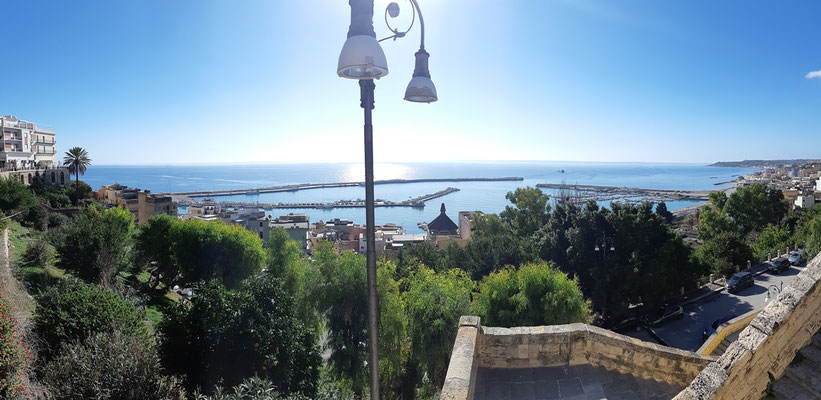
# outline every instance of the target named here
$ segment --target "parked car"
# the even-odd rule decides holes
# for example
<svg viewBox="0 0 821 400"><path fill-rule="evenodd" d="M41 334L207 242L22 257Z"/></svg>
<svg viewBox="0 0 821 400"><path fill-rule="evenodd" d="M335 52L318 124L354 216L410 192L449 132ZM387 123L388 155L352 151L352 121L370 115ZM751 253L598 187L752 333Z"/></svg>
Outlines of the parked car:
<svg viewBox="0 0 821 400"><path fill-rule="evenodd" d="M731 320L738 315L732 314L723 317L716 320L709 326L704 329L702 335L702 341L706 341L716 330L720 325Z"/></svg>
<svg viewBox="0 0 821 400"><path fill-rule="evenodd" d="M628 317L621 320L614 325L610 330L619 333L623 333L629 331L634 330L638 331L641 326L641 322L640 318L632 317Z"/></svg>
<svg viewBox="0 0 821 400"><path fill-rule="evenodd" d="M788 259L791 265L799 265L803 260L803 251L801 250L797 250L790 255Z"/></svg>
<svg viewBox="0 0 821 400"><path fill-rule="evenodd" d="M734 274L727 282L725 286L726 290L730 293L736 293L743 289L747 287L752 287L754 284L754 276L750 272L745 271Z"/></svg>
<svg viewBox="0 0 821 400"><path fill-rule="evenodd" d="M657 327L671 320L676 319L681 319L684 315L684 311L682 306L678 305L672 306L663 306L659 308L656 312L651 314L646 317L646 323L652 327Z"/></svg>
<svg viewBox="0 0 821 400"><path fill-rule="evenodd" d="M792 263L787 259L783 258L779 258L771 261L768 265L768 271L772 274L778 274L789 269Z"/></svg>

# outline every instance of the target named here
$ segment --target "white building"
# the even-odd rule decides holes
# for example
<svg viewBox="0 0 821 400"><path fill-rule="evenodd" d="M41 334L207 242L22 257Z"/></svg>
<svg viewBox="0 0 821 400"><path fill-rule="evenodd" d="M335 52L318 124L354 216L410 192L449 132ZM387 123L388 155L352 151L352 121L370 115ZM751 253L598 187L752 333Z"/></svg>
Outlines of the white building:
<svg viewBox="0 0 821 400"><path fill-rule="evenodd" d="M819 179L816 183L816 192L821 192L821 178L819 178Z"/></svg>
<svg viewBox="0 0 821 400"><path fill-rule="evenodd" d="M805 208L812 207L815 203L815 196L811 194L809 195L804 195L802 194L797 197L794 204L795 204L795 208Z"/></svg>
<svg viewBox="0 0 821 400"><path fill-rule="evenodd" d="M31 122L20 120L13 116L1 116L0 122L0 169L14 171L25 170L48 169L57 167L55 132L51 128L39 127Z"/></svg>

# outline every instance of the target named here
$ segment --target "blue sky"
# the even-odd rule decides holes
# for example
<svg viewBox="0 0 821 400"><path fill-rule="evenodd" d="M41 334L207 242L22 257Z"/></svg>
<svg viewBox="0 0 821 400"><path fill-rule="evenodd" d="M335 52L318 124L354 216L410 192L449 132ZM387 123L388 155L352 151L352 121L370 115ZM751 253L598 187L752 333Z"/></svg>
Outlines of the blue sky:
<svg viewBox="0 0 821 400"><path fill-rule="evenodd" d="M419 32L417 26L405 39L383 42L391 74L376 82L375 145L376 161L499 160L536 160L696 162L752 158L819 158L821 146L821 73L809 74L821 70L821 3L814 1L755 1L419 0L427 25L426 46L440 101L426 106L401 100L412 70ZM249 162L354 161L362 159L362 116L357 83L336 77L336 61L349 25L349 8L346 0L198 0L82 1L0 0L3 9L0 114L9 114L56 128L60 152L75 145L87 148L96 164L143 164ZM376 0L375 26L379 37L388 35L382 17L387 1ZM400 0L405 13L410 3Z"/></svg>

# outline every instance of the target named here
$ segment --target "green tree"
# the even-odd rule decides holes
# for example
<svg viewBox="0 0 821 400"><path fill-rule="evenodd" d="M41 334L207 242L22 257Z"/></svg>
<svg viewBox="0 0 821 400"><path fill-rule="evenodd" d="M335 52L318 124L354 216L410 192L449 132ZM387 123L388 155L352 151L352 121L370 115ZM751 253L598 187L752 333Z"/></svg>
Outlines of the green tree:
<svg viewBox="0 0 821 400"><path fill-rule="evenodd" d="M25 185L16 179L10 178L0 178L0 210L10 217L20 222L27 227L40 227L45 216L45 213L36 195Z"/></svg>
<svg viewBox="0 0 821 400"><path fill-rule="evenodd" d="M56 243L56 248L59 255L58 266L74 273L83 280L102 283L107 285L111 283L111 279L119 272L130 268L131 250L133 243L134 217L129 211L118 207L102 210L97 206L91 205L62 228Z"/></svg>
<svg viewBox="0 0 821 400"><path fill-rule="evenodd" d="M709 201L716 209L723 210L725 206L728 199L726 195L723 191L713 191L708 196Z"/></svg>
<svg viewBox="0 0 821 400"><path fill-rule="evenodd" d="M545 225L549 217L550 207L548 204L549 196L543 193L540 189L536 188L527 187L525 188L517 188L514 192L507 192L506 199L512 203L512 206L506 206L504 211L500 213L501 219L510 225L515 235L521 238L529 237Z"/></svg>
<svg viewBox="0 0 821 400"><path fill-rule="evenodd" d="M522 265L518 270L511 266L488 275L479 285L479 291L474 298L474 308L488 326L532 326L565 324L577 322L589 322L590 310L576 281L568 278L566 274L544 262Z"/></svg>
<svg viewBox="0 0 821 400"><path fill-rule="evenodd" d="M360 399L363 393L367 375L365 363L367 357L368 331L368 300L367 296L365 258L349 251L339 255L330 242L321 241L313 254L321 275L321 283L317 290L319 310L325 317L328 331L328 346L331 351L329 362L335 374L339 377L350 379L355 396Z"/></svg>
<svg viewBox="0 0 821 400"><path fill-rule="evenodd" d="M300 318L307 326L319 328L320 324L319 316L316 311L317 307L317 300L314 294L319 279L319 272L316 266L306 258L300 244L292 240L285 229L278 227L271 231L265 247L266 256L265 267L265 273L282 279L286 291L292 296L297 313Z"/></svg>
<svg viewBox="0 0 821 400"><path fill-rule="evenodd" d="M703 241L709 240L717 236L722 233L729 232L737 232L736 224L726 216L722 210L711 206L703 206L699 214L698 233L698 238Z"/></svg>
<svg viewBox="0 0 821 400"><path fill-rule="evenodd" d="M169 310L159 326L164 338L161 344L164 365L171 373L185 375L189 389L199 387L210 393L218 385L236 386L249 377L257 376L272 381L279 392L285 394L297 392L310 397L315 393L321 359L315 331L307 327L296 317L291 296L283 289L281 280L269 276L250 278L230 292L221 281L213 280L195 287L196 297Z"/></svg>
<svg viewBox="0 0 821 400"><path fill-rule="evenodd" d="M170 285L173 279L179 272L174 256L175 245L171 238L171 232L173 227L184 222L172 216L165 214L159 214L152 217L138 228L135 234L135 265L141 268L154 267L157 278L155 282L155 288L160 282Z"/></svg>
<svg viewBox="0 0 821 400"><path fill-rule="evenodd" d="M190 283L217 278L221 280L230 288L236 287L245 278L261 271L266 257L260 240L255 234L238 225L227 225L219 221L209 222L192 219L171 226L170 239L173 244L175 262L183 277L184 282ZM169 240L168 237L156 237L152 240Z"/></svg>
<svg viewBox="0 0 821 400"><path fill-rule="evenodd" d="M669 224L670 224L674 221L675 217L668 209L666 203L662 201L656 207L656 208L655 212L660 216Z"/></svg>
<svg viewBox="0 0 821 400"><path fill-rule="evenodd" d="M35 310L34 318L37 336L44 341L43 354L48 358L60 349L61 345L75 341L81 342L97 333L118 331L127 336L131 336L147 344L152 341L152 334L143 312L137 310L134 305L110 291L94 284L87 284L75 279L66 278L37 297L37 306Z"/></svg>
<svg viewBox="0 0 821 400"><path fill-rule="evenodd" d="M457 331L459 317L470 312L470 301L474 283L467 274L457 268L440 273L423 266L412 274L406 294L408 326L414 356L418 358L434 385L441 387L444 381L450 355Z"/></svg>
<svg viewBox="0 0 821 400"><path fill-rule="evenodd" d="M757 183L746 187L739 188L728 198L724 208L725 213L739 226L741 234L745 236L751 232L760 231L769 224L778 224L787 212L788 206L781 190L768 188L763 184Z"/></svg>
<svg viewBox="0 0 821 400"><path fill-rule="evenodd" d="M379 370L381 392L387 396L400 390L401 380L409 361L410 351L410 343L407 333L408 321L405 309L405 302L399 290L399 284L394 278L397 266L390 261L380 260L377 266L377 287L379 302Z"/></svg>
<svg viewBox="0 0 821 400"><path fill-rule="evenodd" d="M479 279L499 268L509 265L519 265L521 258L521 240L515 236L509 225L498 216L493 213L475 217L473 223L475 230L470 241L465 249L467 256L463 267L471 273L474 279Z"/></svg>
<svg viewBox="0 0 821 400"><path fill-rule="evenodd" d="M807 259L811 260L821 253L821 216L817 216L808 222L809 227L807 230L807 236L805 250L807 254Z"/></svg>
<svg viewBox="0 0 821 400"><path fill-rule="evenodd" d="M723 232L704 242L695 252L696 258L702 263L710 267L711 272L727 277L734 273L740 268L746 268L747 262L753 259L753 255L751 250L745 241L736 232Z"/></svg>
<svg viewBox="0 0 821 400"><path fill-rule="evenodd" d="M71 147L64 155L63 163L69 170L69 172L75 174L76 178L76 183L75 187L76 191L76 198L79 202L80 194L79 175L85 173L88 166L90 166L92 161L89 157L88 152L84 149L80 147Z"/></svg>
<svg viewBox="0 0 821 400"><path fill-rule="evenodd" d="M771 254L775 255L779 250L783 250L791 244L789 235L782 227L774 225L768 225L760 233L753 247L755 259L766 259Z"/></svg>

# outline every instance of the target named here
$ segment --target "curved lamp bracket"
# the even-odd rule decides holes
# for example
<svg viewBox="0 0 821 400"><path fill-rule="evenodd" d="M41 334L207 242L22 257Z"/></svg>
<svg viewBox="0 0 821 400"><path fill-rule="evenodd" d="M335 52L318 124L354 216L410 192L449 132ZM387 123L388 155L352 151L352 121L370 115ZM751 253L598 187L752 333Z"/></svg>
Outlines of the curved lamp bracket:
<svg viewBox="0 0 821 400"><path fill-rule="evenodd" d="M388 28L393 34L393 35L380 39L379 42L390 39L396 40L396 39L405 37L410 31L415 23L417 12L417 7L414 3L411 7L412 13L412 19L408 27L404 30L400 30L391 26L388 17L395 18L399 15L399 6L396 2L392 2L386 7L385 14L385 22ZM413 3L413 0L407 0L412 3Z"/></svg>

